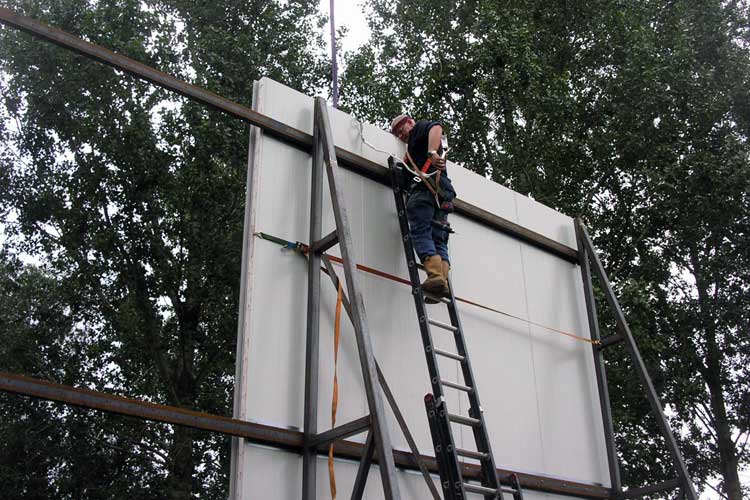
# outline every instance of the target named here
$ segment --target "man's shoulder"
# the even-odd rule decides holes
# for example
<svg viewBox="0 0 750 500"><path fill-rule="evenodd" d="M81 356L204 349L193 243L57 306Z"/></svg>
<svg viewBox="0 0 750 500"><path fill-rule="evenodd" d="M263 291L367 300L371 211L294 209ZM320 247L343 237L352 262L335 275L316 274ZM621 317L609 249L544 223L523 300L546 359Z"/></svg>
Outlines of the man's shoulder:
<svg viewBox="0 0 750 500"><path fill-rule="evenodd" d="M440 126L441 124L440 122L433 120L420 120L415 123L414 129L419 136L429 133L429 130L436 126Z"/></svg>
<svg viewBox="0 0 750 500"><path fill-rule="evenodd" d="M437 125L441 125L442 124L438 121L434 120L420 120L415 123L415 127L418 127L427 129L432 128L432 127Z"/></svg>

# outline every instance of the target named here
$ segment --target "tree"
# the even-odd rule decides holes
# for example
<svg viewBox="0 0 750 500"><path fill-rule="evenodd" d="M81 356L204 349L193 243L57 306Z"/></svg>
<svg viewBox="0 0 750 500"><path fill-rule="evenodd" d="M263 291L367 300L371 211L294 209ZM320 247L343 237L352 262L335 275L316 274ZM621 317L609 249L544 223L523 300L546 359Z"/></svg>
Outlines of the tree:
<svg viewBox="0 0 750 500"><path fill-rule="evenodd" d="M80 345L83 354L98 363L81 367L87 385L157 402L221 414L230 413L236 335L248 126L16 31L7 29L0 32L0 67L5 78L2 102L7 123L5 145L16 155L3 158L0 207L7 215L8 246L41 259L46 273L54 273L61 289L68 290L71 319L86 325L92 336ZM220 3L122 0L102 1L63 1L10 2L10 7L242 103L250 101L253 80L266 75L306 92L325 83L317 1L292 2L253 0ZM124 421L99 427L111 449L136 448L130 453L147 458L137 463L121 458L151 497L188 498L197 493L202 498L226 498L229 444L225 437L200 434L187 428ZM85 447L67 455L72 466L58 470L51 486L59 497L98 498L103 493L76 481L75 471L88 462ZM115 480L125 469L111 463L97 468L101 484L117 485L106 492L107 499L139 496ZM81 422L104 418L83 412ZM82 430L80 443L92 438Z"/></svg>
<svg viewBox="0 0 750 500"><path fill-rule="evenodd" d="M405 108L419 116L440 116L449 127L454 159L474 170L563 212L584 218L602 255L678 434L691 472L701 488L716 487L726 499L739 500L743 494L737 472L748 465L748 330L747 303L750 284L747 249L749 160L747 87L750 77L747 3L738 1L674 2L498 2L430 0L372 1L368 17L374 37L357 52L348 54L342 89L342 107L381 124ZM669 460L652 437L656 430L626 360L609 359L618 442L627 484L668 479Z"/></svg>

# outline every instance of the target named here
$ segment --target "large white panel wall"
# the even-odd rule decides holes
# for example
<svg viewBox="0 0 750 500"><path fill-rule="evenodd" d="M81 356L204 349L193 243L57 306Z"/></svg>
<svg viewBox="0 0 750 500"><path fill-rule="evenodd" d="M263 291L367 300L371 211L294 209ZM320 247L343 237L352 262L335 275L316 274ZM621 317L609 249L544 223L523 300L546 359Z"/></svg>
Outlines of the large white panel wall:
<svg viewBox="0 0 750 500"><path fill-rule="evenodd" d="M455 294L520 317L516 319L461 305L462 320L498 467L608 486L606 459L590 346L529 323L540 324L585 336L588 330L579 267L455 214L450 217L456 232L450 242ZM306 260L274 244L251 236L259 230L292 241L308 242L311 156L255 130L251 135L241 313L238 346L235 417L251 421L301 429L303 422L306 310ZM431 390L409 287L363 273L361 284L375 352L423 455L433 453L422 399ZM358 262L406 278L407 273L391 189L343 169L341 174ZM452 163L448 169L461 199L567 245L576 245L572 219ZM232 495L238 499L272 498L298 499L301 491L301 459L296 454L250 445L239 440L233 451ZM291 126L312 133L313 99L265 78L255 84L255 109ZM344 320L339 358L339 424L367 414L356 347L351 326ZM332 340L335 291L325 275L322 284L319 430L329 429L333 366ZM387 166L387 155L363 144L358 121L343 112L329 109L336 145ZM386 132L365 123L364 137L377 148L402 156L404 146ZM427 498L427 490L419 475L400 472L403 499ZM357 465L337 460L338 489L347 496ZM335 229L326 185L324 201L323 234ZM441 359L442 377L459 381L458 364ZM378 474L372 471L365 498L381 498ZM395 447L409 449L394 420L390 429ZM452 393L448 405L465 415L467 401ZM320 466L318 483L322 499L327 496L327 468ZM473 447L473 438L457 425L455 434L463 447ZM451 339L437 330L434 335L437 345L454 350ZM433 318L448 321L444 308L433 306ZM553 496L530 492L526 498L534 499Z"/></svg>

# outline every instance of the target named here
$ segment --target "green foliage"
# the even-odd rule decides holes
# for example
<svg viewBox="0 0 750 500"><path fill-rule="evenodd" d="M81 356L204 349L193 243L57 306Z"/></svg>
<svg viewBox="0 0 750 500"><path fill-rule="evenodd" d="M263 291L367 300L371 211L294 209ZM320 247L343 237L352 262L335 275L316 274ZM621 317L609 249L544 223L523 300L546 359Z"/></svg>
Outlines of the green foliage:
<svg viewBox="0 0 750 500"><path fill-rule="evenodd" d="M750 464L747 440L750 431L749 328L750 265L748 261L750 152L747 88L750 81L750 16L745 1L670 2L652 1L495 2L479 0L374 0L368 9L373 38L360 50L348 54L342 89L343 106L372 121L383 123L403 109L420 117L440 117L450 131L453 159L476 171L570 215L581 216L590 227L676 429L691 470L703 489L715 483L726 497L737 500L742 496L737 471ZM609 363L618 438L626 484L634 486L671 477L669 459L655 435L655 427L629 364L613 351ZM604 316L605 331L615 331L611 318Z"/></svg>
<svg viewBox="0 0 750 500"><path fill-rule="evenodd" d="M39 283L12 291L17 300L35 295L46 279L55 286L44 296L65 306L53 332L24 330L20 324L9 324L2 334L15 340L2 353L2 364L10 369L7 359L22 359L19 352L54 354L55 341L63 342L69 351L57 358L18 366L19 371L58 381L223 415L230 415L238 305L248 126L10 28L0 31L0 55L3 153L0 157L0 212L5 216L3 245L15 253L40 260L41 269L17 271L25 276L38 272ZM249 104L254 80L266 75L308 93L326 83L317 1L240 0L220 3L179 1L17 1L5 2L11 8L242 103ZM222 436L203 435L189 429L147 424L25 401L13 408L40 423L39 440L60 441L39 463L39 476L49 479L39 498L227 498L229 440ZM7 440L25 430L25 420L9 419ZM95 486L83 478L87 468L99 484Z"/></svg>
<svg viewBox="0 0 750 500"><path fill-rule="evenodd" d="M714 482L730 500L741 498L737 470L750 464L749 292L750 286L749 153L750 24L746 2L587 1L373 0L369 5L373 40L348 58L342 82L342 107L381 124L404 109L418 116L440 116L450 134L454 160L559 210L583 217L590 226L678 435L691 471L703 488ZM0 30L0 212L3 218L0 259L0 362L6 370L216 413L229 414L234 360L247 138L246 125L13 30ZM234 0L216 3L181 0L9 0L7 6L247 105L253 80L266 75L309 94L326 83L317 1ZM3 395L0 474L7 495L26 498L226 498L228 439ZM668 462L629 362L614 349L608 364L625 484L634 485L671 477ZM42 265L22 264L19 256L36 258ZM614 331L605 309L602 329Z"/></svg>

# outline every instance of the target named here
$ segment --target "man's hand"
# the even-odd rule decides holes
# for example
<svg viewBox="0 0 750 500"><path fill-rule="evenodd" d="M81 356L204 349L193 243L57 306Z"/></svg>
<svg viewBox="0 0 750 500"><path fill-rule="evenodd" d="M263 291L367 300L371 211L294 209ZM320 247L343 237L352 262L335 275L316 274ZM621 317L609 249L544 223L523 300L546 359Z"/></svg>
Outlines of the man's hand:
<svg viewBox="0 0 750 500"><path fill-rule="evenodd" d="M446 160L439 155L435 152L431 152L431 159L432 161L431 165L435 168L439 170L441 170L445 169L446 165Z"/></svg>

